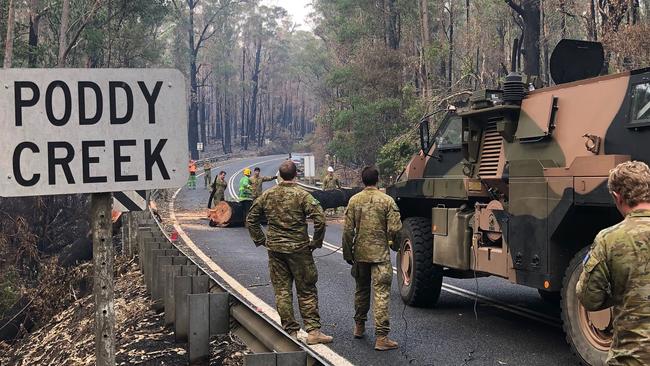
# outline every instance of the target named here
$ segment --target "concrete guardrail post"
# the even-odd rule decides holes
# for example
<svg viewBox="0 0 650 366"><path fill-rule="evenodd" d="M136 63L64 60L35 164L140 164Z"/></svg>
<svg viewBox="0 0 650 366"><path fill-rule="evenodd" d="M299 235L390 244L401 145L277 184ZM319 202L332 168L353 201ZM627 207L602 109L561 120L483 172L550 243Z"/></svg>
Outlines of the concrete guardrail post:
<svg viewBox="0 0 650 366"><path fill-rule="evenodd" d="M152 294L153 308L158 311L163 310L164 308L164 293L166 285L166 278L165 267L172 264L173 258L179 255L179 252L176 250L166 250L165 256L160 256L156 258L156 267L154 277L154 282L152 288Z"/></svg>
<svg viewBox="0 0 650 366"><path fill-rule="evenodd" d="M189 276L185 273L181 274L183 275L175 277L174 282L175 316L174 329L175 327L175 338L177 342L185 341L188 339L189 325L189 306L188 295L205 293L208 291L209 277L194 274ZM196 266L182 266L183 271L192 267L196 270Z"/></svg>

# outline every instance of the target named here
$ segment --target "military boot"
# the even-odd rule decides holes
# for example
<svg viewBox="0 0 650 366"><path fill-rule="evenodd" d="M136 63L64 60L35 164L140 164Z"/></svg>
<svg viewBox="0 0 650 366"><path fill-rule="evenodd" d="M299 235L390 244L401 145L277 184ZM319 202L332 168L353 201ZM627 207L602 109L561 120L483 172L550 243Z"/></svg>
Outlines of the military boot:
<svg viewBox="0 0 650 366"><path fill-rule="evenodd" d="M365 323L363 322L355 322L355 325L353 334L355 338L363 338L365 331Z"/></svg>
<svg viewBox="0 0 650 366"><path fill-rule="evenodd" d="M333 337L327 335L323 333L318 329L316 329L309 332L308 331L307 343L308 345L321 344L331 343L333 341Z"/></svg>
<svg viewBox="0 0 650 366"><path fill-rule="evenodd" d="M289 333L290 337L294 339L295 340L299 339L297 338L298 332L296 331L292 331L290 332Z"/></svg>
<svg viewBox="0 0 650 366"><path fill-rule="evenodd" d="M386 336L380 336L376 338L375 346L375 350L382 351L390 350L399 348L398 347L398 343L392 340Z"/></svg>

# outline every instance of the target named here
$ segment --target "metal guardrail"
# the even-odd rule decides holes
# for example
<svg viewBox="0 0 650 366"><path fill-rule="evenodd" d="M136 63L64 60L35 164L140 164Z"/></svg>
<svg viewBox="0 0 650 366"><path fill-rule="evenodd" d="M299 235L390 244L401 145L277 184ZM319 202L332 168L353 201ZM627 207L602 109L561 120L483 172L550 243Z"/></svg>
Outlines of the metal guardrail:
<svg viewBox="0 0 650 366"><path fill-rule="evenodd" d="M276 323L266 315L259 312L240 295L224 284L218 276L205 268L193 258L190 250L177 244L154 217L151 207L137 222L135 239L138 249L139 264L147 289L151 295L154 309L165 312L165 325L173 325L175 338L178 342L188 342L189 364L199 364L207 362L210 355L210 337L231 332L237 335L253 353L245 355L245 364L269 366L282 365L329 365L328 361L303 344L292 338Z"/></svg>

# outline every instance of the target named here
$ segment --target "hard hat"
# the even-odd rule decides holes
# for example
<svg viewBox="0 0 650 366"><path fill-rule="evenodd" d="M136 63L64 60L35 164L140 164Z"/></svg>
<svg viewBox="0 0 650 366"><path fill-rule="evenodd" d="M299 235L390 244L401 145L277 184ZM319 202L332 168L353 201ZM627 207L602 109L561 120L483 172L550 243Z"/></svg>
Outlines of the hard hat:
<svg viewBox="0 0 650 366"><path fill-rule="evenodd" d="M250 168L246 168L243 170L243 174L246 176L250 176L251 175L251 171Z"/></svg>
<svg viewBox="0 0 650 366"><path fill-rule="evenodd" d="M328 172L334 172L334 171L333 167L329 166L327 169Z"/></svg>

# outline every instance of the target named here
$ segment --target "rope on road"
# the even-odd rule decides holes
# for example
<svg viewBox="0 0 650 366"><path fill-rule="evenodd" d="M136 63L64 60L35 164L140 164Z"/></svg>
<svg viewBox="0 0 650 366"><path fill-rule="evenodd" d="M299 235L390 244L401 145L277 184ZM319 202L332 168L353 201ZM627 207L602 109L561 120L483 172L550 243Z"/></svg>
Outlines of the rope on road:
<svg viewBox="0 0 650 366"><path fill-rule="evenodd" d="M316 258L320 258L329 256L338 252L341 250L342 250L342 245L335 250L329 253L322 255L315 255L312 257Z"/></svg>
<svg viewBox="0 0 650 366"><path fill-rule="evenodd" d="M474 251L474 263L472 268L475 282L474 300L473 309L474 314L475 318L475 328L478 328L478 316L477 308L479 292L479 284L476 271L477 257L476 251ZM477 339L478 335L478 330L473 332L474 342L474 346L468 353L467 357L463 360L465 365L469 365L469 363L475 360L474 355L479 347L479 341L481 340Z"/></svg>
<svg viewBox="0 0 650 366"><path fill-rule="evenodd" d="M409 356L405 349L405 348L408 343L407 344L408 336L408 322L405 316L405 312L407 307L406 303L403 304L403 309L401 313L401 317L404 323L404 327L403 336L402 335L403 342L402 346L399 347L400 352L405 359L407 360L408 364L411 364L418 360L417 359Z"/></svg>

